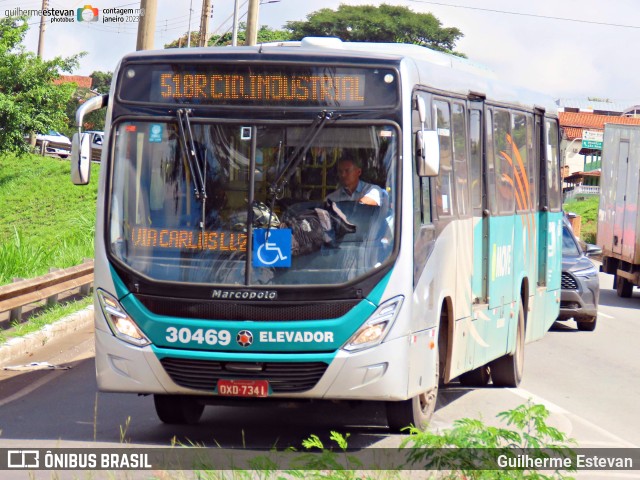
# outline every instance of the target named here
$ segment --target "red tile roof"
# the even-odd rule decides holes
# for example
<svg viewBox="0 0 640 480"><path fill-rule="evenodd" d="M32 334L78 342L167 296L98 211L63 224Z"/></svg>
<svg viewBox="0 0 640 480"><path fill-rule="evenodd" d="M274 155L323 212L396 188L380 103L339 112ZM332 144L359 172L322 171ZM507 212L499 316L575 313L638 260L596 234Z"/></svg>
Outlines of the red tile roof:
<svg viewBox="0 0 640 480"><path fill-rule="evenodd" d="M591 177L600 177L601 175L601 171L599 170L593 170L595 171L583 172L575 172L570 175L568 175L564 176L564 181L569 182L571 182L582 178Z"/></svg>
<svg viewBox="0 0 640 480"><path fill-rule="evenodd" d="M606 123L633 125L640 125L640 118L616 116L601 115L589 113L559 112L559 119L561 128L564 128L564 136L570 140L577 138L582 138L582 129L597 130L603 130Z"/></svg>
<svg viewBox="0 0 640 480"><path fill-rule="evenodd" d="M92 78L87 76L73 75L61 75L60 78L53 81L54 84L71 83L76 83L78 87L81 87L90 89L92 84Z"/></svg>

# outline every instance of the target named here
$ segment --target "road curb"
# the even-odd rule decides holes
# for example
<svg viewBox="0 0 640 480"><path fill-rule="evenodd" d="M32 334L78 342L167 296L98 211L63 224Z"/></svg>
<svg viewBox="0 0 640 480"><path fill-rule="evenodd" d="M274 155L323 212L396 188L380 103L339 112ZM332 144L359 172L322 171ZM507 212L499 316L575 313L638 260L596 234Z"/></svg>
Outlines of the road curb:
<svg viewBox="0 0 640 480"><path fill-rule="evenodd" d="M94 309L92 305L80 311L72 314L54 323L47 325L42 329L22 337L13 338L0 345L0 367L4 367L9 362L16 357L30 353L36 350L53 339L76 332L94 321Z"/></svg>

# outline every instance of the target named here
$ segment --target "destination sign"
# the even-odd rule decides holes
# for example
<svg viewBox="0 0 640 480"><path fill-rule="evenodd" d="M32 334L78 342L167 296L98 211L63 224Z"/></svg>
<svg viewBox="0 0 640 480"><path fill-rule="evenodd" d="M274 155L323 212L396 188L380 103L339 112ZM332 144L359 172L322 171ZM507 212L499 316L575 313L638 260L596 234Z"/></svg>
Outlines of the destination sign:
<svg viewBox="0 0 640 480"><path fill-rule="evenodd" d="M217 106L261 106L266 107L281 106L304 107L359 107L388 108L396 106L399 98L397 73L391 69L333 67L327 66L257 65L240 63L232 64L201 64L191 65L182 63L169 65L158 64L124 66L119 89L119 100L128 103L140 103Z"/></svg>
<svg viewBox="0 0 640 480"><path fill-rule="evenodd" d="M180 101L189 100L200 102L218 101L224 103L239 101L251 101L271 103L279 103L285 101L304 104L319 103L358 105L364 105L365 75L280 75L258 74L213 74L209 75L184 73L180 74L164 73L159 75L159 80L154 77L154 84L159 82L159 92L163 99Z"/></svg>
<svg viewBox="0 0 640 480"><path fill-rule="evenodd" d="M234 232L222 231L200 231L177 229L165 229L142 227L134 227L131 232L131 242L134 247L156 248L184 250L202 250L226 252L246 252L247 242L247 234Z"/></svg>

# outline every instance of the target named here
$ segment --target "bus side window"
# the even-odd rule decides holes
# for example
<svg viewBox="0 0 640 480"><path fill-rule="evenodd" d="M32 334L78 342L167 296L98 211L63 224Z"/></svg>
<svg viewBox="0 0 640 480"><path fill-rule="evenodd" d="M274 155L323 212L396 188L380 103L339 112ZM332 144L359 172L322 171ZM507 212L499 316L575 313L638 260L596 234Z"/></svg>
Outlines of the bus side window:
<svg viewBox="0 0 640 480"><path fill-rule="evenodd" d="M413 161L414 207L414 230L416 238L421 225L428 225L433 222L432 205L432 198L431 177L418 177L416 169L416 161ZM422 126L417 108L414 108L412 115L412 132L415 134ZM418 93L417 96L421 96L425 100L425 104L428 105L432 102L429 97L423 93ZM430 124L429 109L427 109L426 125ZM414 150L413 154L414 160L416 155L414 142Z"/></svg>
<svg viewBox="0 0 640 480"><path fill-rule="evenodd" d="M453 139L453 148L454 170L456 185L456 199L459 217L466 217L469 213L469 184L468 171L467 148L467 131L465 117L465 110L463 105L455 102L452 107Z"/></svg>
<svg viewBox="0 0 640 480"><path fill-rule="evenodd" d="M422 219L422 224L424 225L432 223L431 206L431 198L430 177L420 177L421 187Z"/></svg>
<svg viewBox="0 0 640 480"><path fill-rule="evenodd" d="M498 211L501 214L511 214L515 212L514 181L512 160L513 156L510 131L511 117L509 112L504 110L495 110L494 115L495 175L496 195Z"/></svg>
<svg viewBox="0 0 640 480"><path fill-rule="evenodd" d="M527 117L527 139L529 162L529 179L530 185L529 187L531 211L537 211L538 187L538 182L536 181L538 174L537 168L539 161L537 156L538 144L535 139L534 130L534 121L533 116L529 114Z"/></svg>
<svg viewBox="0 0 640 480"><path fill-rule="evenodd" d="M483 174L482 170L481 141L481 112L478 110L471 110L469 116L470 159L472 188L471 189L471 206L475 211L478 216L482 209L482 184Z"/></svg>
<svg viewBox="0 0 640 480"><path fill-rule="evenodd" d="M547 157L547 175L549 202L550 211L559 211L561 207L559 172L558 141L558 127L557 122L548 119L545 121Z"/></svg>
<svg viewBox="0 0 640 480"><path fill-rule="evenodd" d="M436 205L438 217L447 217L453 215L454 210L453 185L451 129L450 108L448 101L436 100L434 104L436 116L436 126L439 140L440 156L440 172L436 179Z"/></svg>
<svg viewBox="0 0 640 480"><path fill-rule="evenodd" d="M527 212L531 210L529 187L529 160L527 144L527 139L526 118L524 114L516 113L512 114L513 161L516 204L518 212Z"/></svg>
<svg viewBox="0 0 640 480"><path fill-rule="evenodd" d="M488 190L487 192L489 209L492 215L497 215L498 211L496 195L495 169L494 160L493 126L493 110L488 110L486 118L486 144L485 142L487 165L487 182Z"/></svg>

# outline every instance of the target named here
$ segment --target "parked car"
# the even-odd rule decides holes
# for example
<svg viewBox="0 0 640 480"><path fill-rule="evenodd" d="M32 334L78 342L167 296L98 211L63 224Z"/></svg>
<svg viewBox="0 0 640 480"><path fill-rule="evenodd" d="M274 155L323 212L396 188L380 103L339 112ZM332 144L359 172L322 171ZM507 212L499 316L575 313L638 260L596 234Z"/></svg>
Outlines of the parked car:
<svg viewBox="0 0 640 480"><path fill-rule="evenodd" d="M568 320L572 318L576 321L578 329L582 331L593 331L596 327L599 296L599 286L598 269L587 256L600 254L602 250L594 245L586 244L585 251L581 248L580 243L574 234L569 222L565 216L563 224L561 295L560 312L558 320Z"/></svg>
<svg viewBox="0 0 640 480"><path fill-rule="evenodd" d="M50 130L45 134L36 134L36 146L39 152L42 147L42 143L46 142L45 149L45 153L49 155L55 155L61 158L66 158L70 155L71 149L71 142L69 138L54 130Z"/></svg>
<svg viewBox="0 0 640 480"><path fill-rule="evenodd" d="M104 139L104 131L93 131L86 131L81 135L89 135L91 138L91 157L92 161L100 161L102 152L102 148Z"/></svg>

